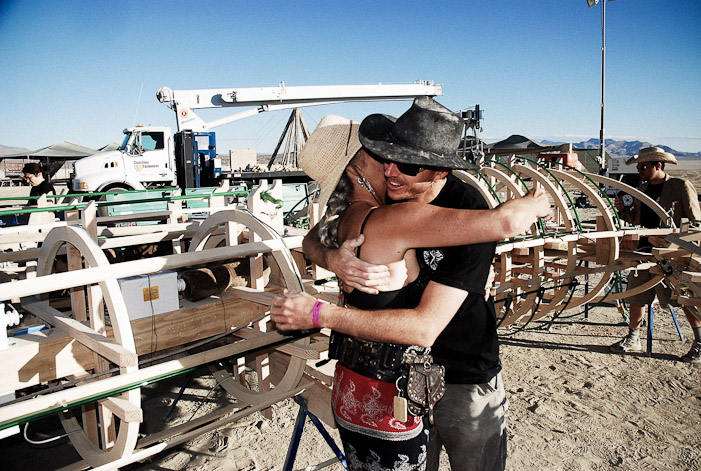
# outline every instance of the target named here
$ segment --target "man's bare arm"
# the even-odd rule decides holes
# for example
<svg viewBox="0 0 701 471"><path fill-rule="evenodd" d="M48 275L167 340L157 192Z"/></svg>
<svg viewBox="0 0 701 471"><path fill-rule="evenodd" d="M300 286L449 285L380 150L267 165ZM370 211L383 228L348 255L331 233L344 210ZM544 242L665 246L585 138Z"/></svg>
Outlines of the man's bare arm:
<svg viewBox="0 0 701 471"><path fill-rule="evenodd" d="M374 265L358 259L355 255L355 249L361 245L364 240L362 233L358 238L346 240L339 249L329 249L322 246L319 240L318 225L315 225L303 239L303 248L305 256L314 263L334 272L344 283L348 287L356 289L369 294L378 294L377 286L387 285L390 274L388 267L384 265Z"/></svg>
<svg viewBox="0 0 701 471"><path fill-rule="evenodd" d="M374 311L367 311L326 304L322 306L319 317L321 327L329 328L349 335L367 340L418 345L427 347L432 345L437 337L453 317L467 296L466 291L431 282L424 291L419 305L414 309L397 309ZM271 306L271 317L280 330L303 330L313 328L312 312L316 299L309 295L304 293L296 297L275 297Z"/></svg>

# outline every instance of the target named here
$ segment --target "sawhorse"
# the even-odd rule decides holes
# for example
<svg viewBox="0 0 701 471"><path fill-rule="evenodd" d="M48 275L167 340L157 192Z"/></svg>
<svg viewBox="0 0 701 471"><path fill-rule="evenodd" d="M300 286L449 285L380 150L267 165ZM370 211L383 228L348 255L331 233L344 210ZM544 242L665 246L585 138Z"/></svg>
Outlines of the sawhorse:
<svg viewBox="0 0 701 471"><path fill-rule="evenodd" d="M310 419L336 456L336 457L313 466L310 466L304 469L309 471L321 469L338 461L347 470L348 468L344 454L338 447L321 422L317 417L308 410L307 404L305 399L299 396L295 396L294 399L300 408L296 419L293 433L283 469L285 471L292 471L297 452L306 421L307 416Z"/></svg>

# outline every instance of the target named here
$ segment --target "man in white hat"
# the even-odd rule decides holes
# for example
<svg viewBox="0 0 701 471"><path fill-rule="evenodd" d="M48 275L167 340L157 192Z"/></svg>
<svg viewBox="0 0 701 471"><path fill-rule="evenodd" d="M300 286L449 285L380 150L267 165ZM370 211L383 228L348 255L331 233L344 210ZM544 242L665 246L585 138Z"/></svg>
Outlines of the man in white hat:
<svg viewBox="0 0 701 471"><path fill-rule="evenodd" d="M505 415L508 405L501 374L495 309L492 298L485 295L485 287L495 252L495 242L453 247L416 249L416 254L427 284L420 302L437 302L441 308L427 313L421 324L411 328L420 334L436 330L429 342L434 358L446 368L446 392L435 408L435 423L431 430L427 456L427 471L437 471L441 449L445 446L453 471L489 471L504 470L506 461L507 441ZM395 201L412 201L459 209L487 209L487 205L479 192L450 173L450 169L471 167L458 153L463 121L452 112L429 97L416 98L411 108L398 118L377 114L366 117L359 127L359 137L364 150L384 164L388 198ZM337 251L324 250L318 242L316 231L312 230L304 241L304 252L308 258L336 273L347 285L365 292L374 292L366 286L368 278L364 270L374 271L374 283L383 284L383 267L372 266L354 257L349 240ZM377 321L367 322L357 317L347 315L335 321L373 341L373 329L377 329ZM383 311L373 311L374 320Z"/></svg>
<svg viewBox="0 0 701 471"><path fill-rule="evenodd" d="M665 164L677 164L676 156L658 147L641 148L639 154L625 162L628 164L637 163L637 169L643 183L638 189L659 203L669 216L669 220L679 227L682 219L701 220L697 191L690 181L671 177L665 171ZM670 298L671 290L660 283L652 289L626 299L630 304L629 333L621 340L610 346L610 350L617 353L641 352L640 329L643 316L643 307L652 303L656 295L663 306L671 304ZM622 219L635 225L647 228L669 227L669 221L661 221L655 212L637 200L630 206L625 206L621 198L616 198L615 205ZM687 306L683 309L694 333L694 341L688 353L681 357L683 361L697 363L701 362L701 322ZM634 288L650 280L649 270L639 270L636 276L631 273L628 277L628 288ZM638 250L651 250L647 238L640 238Z"/></svg>

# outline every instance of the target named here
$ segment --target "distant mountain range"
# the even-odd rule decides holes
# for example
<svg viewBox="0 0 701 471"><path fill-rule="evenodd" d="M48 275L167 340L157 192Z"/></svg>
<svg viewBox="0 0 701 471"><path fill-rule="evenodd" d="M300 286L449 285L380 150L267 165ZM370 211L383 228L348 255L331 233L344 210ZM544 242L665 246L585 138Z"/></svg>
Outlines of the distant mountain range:
<svg viewBox="0 0 701 471"><path fill-rule="evenodd" d="M0 145L0 156L13 154L23 152L27 152L32 151L29 149L15 147L12 147Z"/></svg>
<svg viewBox="0 0 701 471"><path fill-rule="evenodd" d="M701 159L701 153L690 153L677 151L667 146L657 144L653 144L643 141L622 141L606 140L606 152L613 157L631 157L637 155L641 148L655 146L659 147L673 154L679 159ZM584 149L598 149L600 146L599 139L593 138L588 140L572 144L573 148ZM562 144L565 142L558 142L543 140L542 143L552 145Z"/></svg>

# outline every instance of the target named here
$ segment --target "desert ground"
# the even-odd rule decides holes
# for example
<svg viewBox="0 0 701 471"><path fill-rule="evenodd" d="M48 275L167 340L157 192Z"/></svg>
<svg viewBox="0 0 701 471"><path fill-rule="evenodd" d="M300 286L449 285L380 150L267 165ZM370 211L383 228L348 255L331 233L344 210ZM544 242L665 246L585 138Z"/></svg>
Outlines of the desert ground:
<svg viewBox="0 0 701 471"><path fill-rule="evenodd" d="M530 324L526 330L502 331L503 375L510 403L508 414L509 453L507 471L552 470L631 471L646 470L701 470L701 366L681 362L678 358L689 350L692 333L681 309L676 312L685 342L681 341L669 311L656 305L652 353L622 355L610 353L608 347L628 331L622 314L614 307L605 306L584 310L568 311L551 323L551 319ZM287 455L298 409L294 401L290 399L272 406L272 420L257 413L166 451L146 461L121 468L132 471L282 470ZM177 377L143 389L145 419L144 432L148 432L201 415L230 401L208 372L202 370L199 377L191 379L182 397L175 400L187 378ZM60 469L80 459L65 437L47 445L29 445L20 435L0 440L0 451L5 458L3 468L9 471L30 469L37 471ZM304 469L332 459L334 455L308 418L293 469ZM29 424L27 435L35 440L60 432L55 417ZM701 167L697 168L670 170L670 174L691 179L701 189ZM340 447L337 431L327 424L327 429ZM451 469L444 453L441 469ZM341 464L335 463L326 469L341 470ZM172 414L164 417L173 404Z"/></svg>

